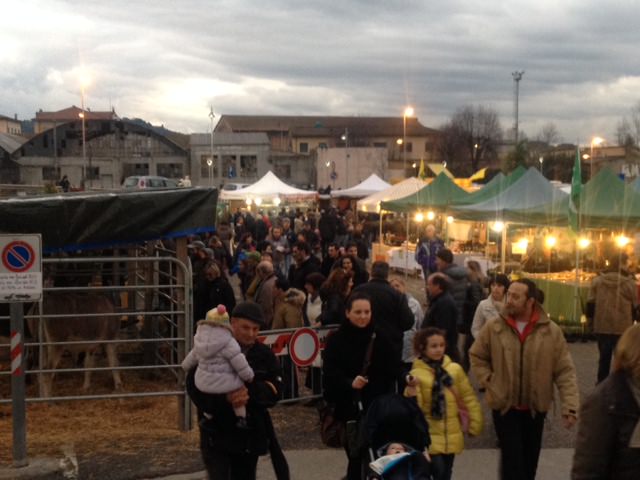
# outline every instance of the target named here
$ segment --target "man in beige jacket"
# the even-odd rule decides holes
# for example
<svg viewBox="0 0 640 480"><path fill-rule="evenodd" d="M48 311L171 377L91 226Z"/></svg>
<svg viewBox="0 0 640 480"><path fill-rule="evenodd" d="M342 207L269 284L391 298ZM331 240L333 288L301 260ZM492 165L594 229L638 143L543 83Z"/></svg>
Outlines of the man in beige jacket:
<svg viewBox="0 0 640 480"><path fill-rule="evenodd" d="M601 382L609 375L612 355L619 338L634 323L633 314L638 304L636 281L625 269L626 255L621 254L620 258L614 256L610 261L609 269L594 278L591 283L587 303L594 303L593 332L596 336L598 345L599 355L597 378L597 383ZM588 307L587 315L591 314Z"/></svg>
<svg viewBox="0 0 640 480"><path fill-rule="evenodd" d="M535 480L545 416L552 404L554 385L558 388L561 401L563 422L566 428L570 428L576 423L579 399L575 368L561 329L551 321L538 302L538 291L532 280L523 279L512 282L509 287L503 312L497 317L487 322L470 350L471 369L482 387L486 389L485 401L493 411L494 426L500 444L501 456L500 471L502 480Z"/></svg>

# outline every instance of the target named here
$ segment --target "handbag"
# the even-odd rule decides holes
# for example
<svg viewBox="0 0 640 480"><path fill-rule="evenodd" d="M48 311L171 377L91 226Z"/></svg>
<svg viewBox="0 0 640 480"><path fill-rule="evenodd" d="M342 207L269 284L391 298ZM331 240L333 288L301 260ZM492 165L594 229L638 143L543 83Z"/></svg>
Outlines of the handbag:
<svg viewBox="0 0 640 480"><path fill-rule="evenodd" d="M318 408L320 419L320 433L323 444L329 447L336 448L340 448L343 444L343 439L345 435L345 424L336 418L335 413L336 405L321 401Z"/></svg>
<svg viewBox="0 0 640 480"><path fill-rule="evenodd" d="M470 419L470 413L465 404L462 400L457 390L453 387L448 387L453 394L456 400L457 405L458 409L458 415L461 427L463 433L467 434L469 433Z"/></svg>

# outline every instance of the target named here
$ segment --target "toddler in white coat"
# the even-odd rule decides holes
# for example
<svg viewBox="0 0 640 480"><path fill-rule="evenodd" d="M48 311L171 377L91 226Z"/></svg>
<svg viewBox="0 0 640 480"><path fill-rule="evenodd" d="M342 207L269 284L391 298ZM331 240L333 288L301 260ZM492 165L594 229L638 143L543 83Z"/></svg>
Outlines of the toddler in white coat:
<svg viewBox="0 0 640 480"><path fill-rule="evenodd" d="M186 371L191 370L194 366L198 366L195 375L195 386L204 393L217 394L226 394L243 387L245 382L251 382L254 377L254 373L241 350L240 346L233 336L229 321L229 316L224 305L220 305L209 311L205 319L198 322L194 340L194 346L182 363L182 368ZM246 429L246 406L232 407L238 419L238 427Z"/></svg>

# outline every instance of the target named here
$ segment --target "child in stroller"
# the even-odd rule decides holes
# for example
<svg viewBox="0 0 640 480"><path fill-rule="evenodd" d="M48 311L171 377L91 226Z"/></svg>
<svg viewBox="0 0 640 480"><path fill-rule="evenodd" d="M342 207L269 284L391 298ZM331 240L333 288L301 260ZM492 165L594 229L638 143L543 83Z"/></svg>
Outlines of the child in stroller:
<svg viewBox="0 0 640 480"><path fill-rule="evenodd" d="M388 394L379 397L372 402L363 420L363 437L369 451L371 461L366 479L397 480L427 480L431 479L429 458L427 452L430 444L429 427L423 415L414 398L406 398L398 394Z"/></svg>

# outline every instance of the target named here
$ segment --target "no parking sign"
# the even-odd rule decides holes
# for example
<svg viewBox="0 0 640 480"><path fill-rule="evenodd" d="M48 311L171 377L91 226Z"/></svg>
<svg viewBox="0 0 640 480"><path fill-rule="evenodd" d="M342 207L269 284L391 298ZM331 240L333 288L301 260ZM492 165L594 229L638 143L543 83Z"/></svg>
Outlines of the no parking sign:
<svg viewBox="0 0 640 480"><path fill-rule="evenodd" d="M0 302L29 302L41 300L42 292L41 235L0 235Z"/></svg>
<svg viewBox="0 0 640 480"><path fill-rule="evenodd" d="M311 365L314 361L320 350L320 343L317 334L313 329L304 327L295 331L291 337L289 344L289 354L294 364L300 367L306 367Z"/></svg>

